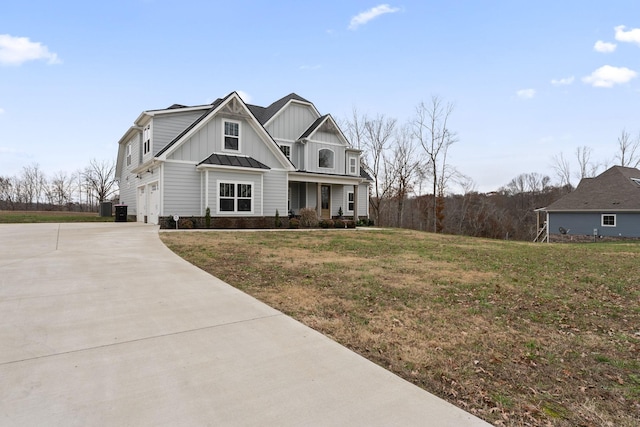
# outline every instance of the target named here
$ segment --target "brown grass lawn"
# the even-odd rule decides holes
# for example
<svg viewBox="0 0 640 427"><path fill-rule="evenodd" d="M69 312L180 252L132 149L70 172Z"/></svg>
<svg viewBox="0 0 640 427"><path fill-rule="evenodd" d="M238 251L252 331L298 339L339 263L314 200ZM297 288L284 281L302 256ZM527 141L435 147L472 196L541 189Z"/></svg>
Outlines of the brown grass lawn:
<svg viewBox="0 0 640 427"><path fill-rule="evenodd" d="M411 382L496 425L613 426L640 426L640 243L536 244L439 235L407 230L321 230L308 232L289 231L161 233L161 239L176 253L214 275L317 330Z"/></svg>

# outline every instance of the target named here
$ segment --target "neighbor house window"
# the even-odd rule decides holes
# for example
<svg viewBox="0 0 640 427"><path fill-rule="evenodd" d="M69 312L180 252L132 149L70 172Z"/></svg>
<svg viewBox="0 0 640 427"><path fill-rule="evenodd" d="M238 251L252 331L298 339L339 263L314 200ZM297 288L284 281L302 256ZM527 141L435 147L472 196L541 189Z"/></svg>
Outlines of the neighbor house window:
<svg viewBox="0 0 640 427"><path fill-rule="evenodd" d="M320 151L319 149L318 166L321 168L333 168L334 166L334 153L332 150L326 149L321 149Z"/></svg>
<svg viewBox="0 0 640 427"><path fill-rule="evenodd" d="M348 192L347 194L348 198L347 209L348 211L353 212L354 210L354 192Z"/></svg>
<svg viewBox="0 0 640 427"><path fill-rule="evenodd" d="M251 213L253 209L253 204L252 183L239 183L219 182L219 212L244 212Z"/></svg>
<svg viewBox="0 0 640 427"><path fill-rule="evenodd" d="M616 225L616 215L614 214L603 214L602 217L601 225L604 227L615 227Z"/></svg>
<svg viewBox="0 0 640 427"><path fill-rule="evenodd" d="M127 166L131 166L131 154L132 150L130 142L126 147L126 162Z"/></svg>
<svg viewBox="0 0 640 427"><path fill-rule="evenodd" d="M239 151L240 123L228 121L224 121L224 149L227 150Z"/></svg>
<svg viewBox="0 0 640 427"><path fill-rule="evenodd" d="M143 154L147 154L150 151L151 147L151 126L149 123L148 125L144 127L143 134Z"/></svg>
<svg viewBox="0 0 640 427"><path fill-rule="evenodd" d="M283 153L288 159L291 159L291 147L287 145L280 145L280 149Z"/></svg>

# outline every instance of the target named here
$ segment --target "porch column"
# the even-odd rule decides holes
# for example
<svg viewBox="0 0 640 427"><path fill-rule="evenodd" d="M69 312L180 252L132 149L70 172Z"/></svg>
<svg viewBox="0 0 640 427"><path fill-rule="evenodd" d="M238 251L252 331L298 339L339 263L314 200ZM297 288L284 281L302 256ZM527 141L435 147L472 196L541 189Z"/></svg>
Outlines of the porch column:
<svg viewBox="0 0 640 427"><path fill-rule="evenodd" d="M353 214L353 219L357 224L358 218L358 193L359 185L354 185L353 187L354 201L353 209L354 215Z"/></svg>
<svg viewBox="0 0 640 427"><path fill-rule="evenodd" d="M317 198L317 204L316 208L317 212L317 217L320 218L321 218L321 184L319 181L317 184L317 195L316 200Z"/></svg>

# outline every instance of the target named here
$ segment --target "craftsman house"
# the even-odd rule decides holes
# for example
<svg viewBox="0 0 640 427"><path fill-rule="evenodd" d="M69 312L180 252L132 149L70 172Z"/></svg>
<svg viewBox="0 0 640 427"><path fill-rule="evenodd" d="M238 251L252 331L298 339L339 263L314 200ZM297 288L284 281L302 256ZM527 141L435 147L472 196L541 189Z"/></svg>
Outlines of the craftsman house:
<svg viewBox="0 0 640 427"><path fill-rule="evenodd" d="M536 210L539 230L537 241L549 241L551 234L574 235L605 237L640 237L640 170L628 167L614 166L596 177L582 179L576 189L558 200L547 207Z"/></svg>
<svg viewBox="0 0 640 427"><path fill-rule="evenodd" d="M246 104L235 91L211 104L195 106L173 105L165 109L143 111L119 141L116 174L120 188L120 202L128 206L128 214L136 217L137 221L157 224L161 216L204 216L208 207L212 217L254 218L293 214L306 207L316 209L319 218L332 218L342 212L345 217L368 217L370 178L361 167L361 151L352 147L330 115L321 115L312 103L293 93L265 107Z"/></svg>

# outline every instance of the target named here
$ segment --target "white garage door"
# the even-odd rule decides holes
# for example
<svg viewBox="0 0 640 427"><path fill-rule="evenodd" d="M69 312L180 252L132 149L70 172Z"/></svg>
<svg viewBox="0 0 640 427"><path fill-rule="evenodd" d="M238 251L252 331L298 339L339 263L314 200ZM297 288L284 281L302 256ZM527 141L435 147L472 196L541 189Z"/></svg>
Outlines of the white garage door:
<svg viewBox="0 0 640 427"><path fill-rule="evenodd" d="M158 224L159 220L159 209L160 195L158 183L151 183L148 187L149 191L148 217L147 219L148 223L154 224Z"/></svg>
<svg viewBox="0 0 640 427"><path fill-rule="evenodd" d="M137 209L137 222L144 222L145 216L147 215L146 192L145 186L143 186L138 188Z"/></svg>

